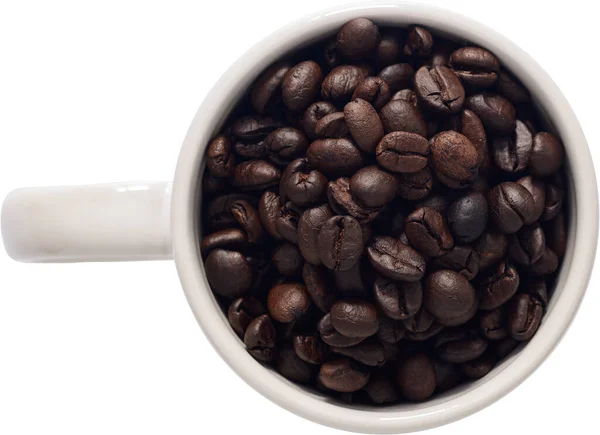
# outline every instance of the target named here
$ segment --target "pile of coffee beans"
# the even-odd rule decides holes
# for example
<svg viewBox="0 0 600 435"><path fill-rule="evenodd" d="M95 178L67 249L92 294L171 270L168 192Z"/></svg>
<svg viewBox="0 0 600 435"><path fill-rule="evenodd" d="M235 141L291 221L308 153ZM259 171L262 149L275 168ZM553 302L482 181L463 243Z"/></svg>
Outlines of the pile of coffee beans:
<svg viewBox="0 0 600 435"><path fill-rule="evenodd" d="M232 327L256 360L273 366L282 376L343 400L380 404L423 400L471 379L482 378L520 343L531 339L540 325L566 245L564 150L559 138L545 131L527 90L487 49L439 37L422 27L380 28L369 19L359 18L346 23L335 37L301 49L267 68L242 99L219 135L208 144L203 182L202 236L201 247L207 278Z"/></svg>

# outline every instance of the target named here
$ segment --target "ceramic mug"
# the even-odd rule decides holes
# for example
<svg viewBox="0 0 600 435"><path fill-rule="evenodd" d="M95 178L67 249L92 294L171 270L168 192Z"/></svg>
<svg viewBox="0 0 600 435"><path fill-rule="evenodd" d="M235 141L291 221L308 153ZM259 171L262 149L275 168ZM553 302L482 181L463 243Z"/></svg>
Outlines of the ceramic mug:
<svg viewBox="0 0 600 435"><path fill-rule="evenodd" d="M193 120L182 147L173 183L127 183L93 186L23 189L12 192L6 199L2 211L2 232L7 252L16 260L30 262L111 261L168 259L174 257L181 282L192 310L211 343L224 360L253 388L283 408L316 422L344 430L368 433L402 433L426 429L454 421L486 407L516 387L536 369L557 345L569 326L584 295L594 260L598 231L598 203L594 168L584 135L572 110L557 86L535 61L512 42L484 25L450 11L423 4L370 2L337 7L299 19L287 25L256 45L230 67L209 93ZM292 383L255 361L246 351L214 299L205 276L198 242L200 186L205 148L239 98L263 69L283 54L336 32L344 22L357 17L368 17L379 24L403 26L417 23L443 34L465 39L490 49L529 89L551 125L561 137L566 149L570 196L569 207L570 224L567 251L546 316L535 337L484 377L422 403L402 404L380 408L358 405L342 405Z"/></svg>

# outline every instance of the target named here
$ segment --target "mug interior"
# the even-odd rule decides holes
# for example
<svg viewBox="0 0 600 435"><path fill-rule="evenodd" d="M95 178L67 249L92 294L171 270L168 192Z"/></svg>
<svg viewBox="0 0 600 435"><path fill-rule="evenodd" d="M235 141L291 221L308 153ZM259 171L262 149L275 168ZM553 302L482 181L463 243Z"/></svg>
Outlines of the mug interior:
<svg viewBox="0 0 600 435"><path fill-rule="evenodd" d="M293 22L258 44L229 69L211 91L202 105L186 137L179 161L174 185L172 221L175 257L179 274L191 307L210 341L222 357L243 379L268 398L289 410L317 422L345 430L372 433L396 433L420 430L453 421L487 406L510 391L535 370L553 349L568 327L584 294L594 257L598 228L596 187L593 168L584 136L572 111L558 88L536 62L503 36L478 23L454 13L434 7L409 3L370 3L366 5L349 5L316 14ZM406 26L410 24L421 24L439 35L476 44L488 49L529 89L549 128L561 137L566 149L565 167L568 181L568 239L567 248L543 322L533 339L518 348L483 378L457 387L423 403L409 403L380 407L364 405L347 405L289 381L270 368L260 364L245 351L244 345L232 329L211 291L205 276L199 245L201 182L205 149L209 141L219 130L230 112L261 71L275 60L299 48L336 33L337 29L348 20L357 17L366 17L381 25ZM587 211L582 213L584 203Z"/></svg>

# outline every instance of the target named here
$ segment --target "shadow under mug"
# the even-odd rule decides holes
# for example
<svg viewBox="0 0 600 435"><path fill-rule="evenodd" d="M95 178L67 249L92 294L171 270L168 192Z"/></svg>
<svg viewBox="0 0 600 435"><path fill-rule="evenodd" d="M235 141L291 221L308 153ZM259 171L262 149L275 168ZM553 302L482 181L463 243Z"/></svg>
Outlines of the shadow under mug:
<svg viewBox="0 0 600 435"><path fill-rule="evenodd" d="M482 24L448 10L427 5L404 2L369 2L336 7L293 21L253 47L228 69L205 99L190 127L181 150L173 183L143 182L71 187L25 188L11 192L4 201L1 220L3 240L8 254L17 261L35 262L117 261L175 259L180 279L192 310L210 342L232 369L257 391L284 408L318 423L349 431L369 433L402 433L426 429L454 421L482 409L508 393L532 373L554 349L568 328L584 295L594 261L598 232L598 203L594 168L584 135L570 106L556 85L534 60L508 39ZM344 22L357 17L367 17L379 24L402 26L418 23L446 36L467 40L488 48L528 87L536 103L565 144L570 195L569 208L570 223L567 251L546 316L535 337L512 354L485 377L440 395L424 403L395 405L381 408L358 405L343 405L290 382L252 358L227 322L208 286L199 249L199 204L202 200L200 185L205 148L239 98L263 69L284 54L334 33Z"/></svg>

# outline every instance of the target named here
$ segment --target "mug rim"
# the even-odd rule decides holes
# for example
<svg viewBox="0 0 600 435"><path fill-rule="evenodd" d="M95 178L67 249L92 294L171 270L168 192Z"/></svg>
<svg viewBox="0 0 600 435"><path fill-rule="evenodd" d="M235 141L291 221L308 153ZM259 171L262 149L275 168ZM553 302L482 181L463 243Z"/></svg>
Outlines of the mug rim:
<svg viewBox="0 0 600 435"><path fill-rule="evenodd" d="M571 323L584 296L594 262L598 232L598 200L595 173L586 139L573 111L558 87L536 61L505 36L471 18L437 6L407 2L364 2L331 7L292 21L255 45L233 63L212 88L202 103L186 135L178 160L173 187L171 218L174 259L185 294L197 320L209 341L222 358L241 378L269 400L298 415L333 428L362 433L404 433L427 429L455 421L486 407L507 394L529 376L549 355L561 339ZM359 16L371 18L380 23L402 25L415 23L463 37L494 52L529 89L553 123L565 146L572 181L570 234L567 251L550 309L534 338L525 346L494 369L493 373L471 384L462 392L419 404L379 408L357 409L338 405L305 391L257 363L245 350L216 303L205 276L198 241L198 207L201 173L204 151L208 142L235 104L242 90L248 87L263 69L291 47L310 42L334 31L346 21Z"/></svg>

